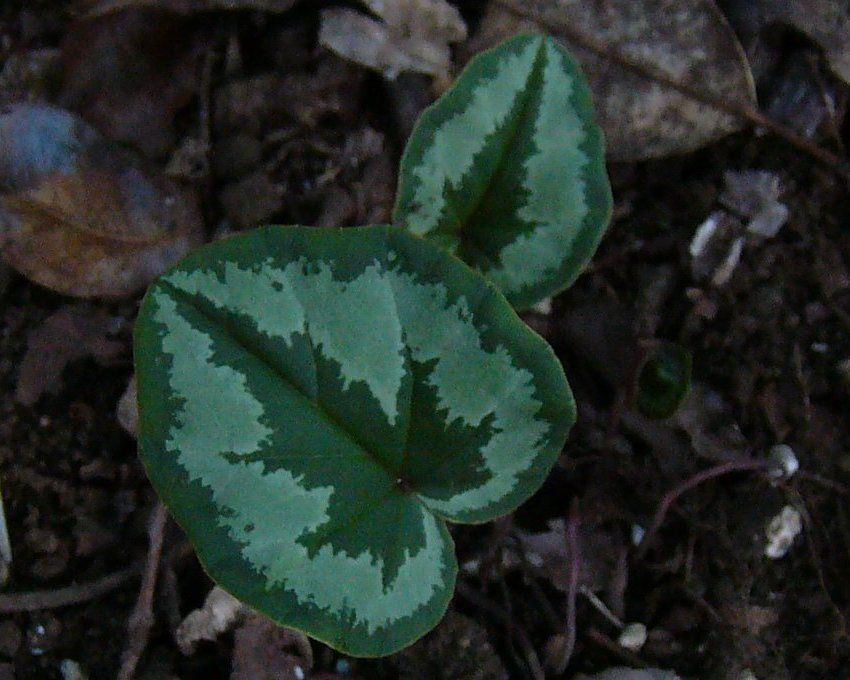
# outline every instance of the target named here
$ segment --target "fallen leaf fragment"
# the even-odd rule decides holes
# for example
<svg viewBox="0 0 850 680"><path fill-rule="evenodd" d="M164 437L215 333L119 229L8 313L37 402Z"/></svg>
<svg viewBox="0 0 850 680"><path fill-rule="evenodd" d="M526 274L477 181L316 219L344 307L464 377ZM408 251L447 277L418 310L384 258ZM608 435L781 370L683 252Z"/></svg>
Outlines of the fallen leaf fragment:
<svg viewBox="0 0 850 680"><path fill-rule="evenodd" d="M423 73L447 79L451 64L449 44L465 40L467 33L466 25L457 9L444 0L363 0L363 4L384 21L377 21L362 13L347 8L332 8L322 12L319 43L343 57L379 72L393 80L399 73L410 71Z"/></svg>
<svg viewBox="0 0 850 680"><path fill-rule="evenodd" d="M727 171L724 175L724 188L719 201L727 210L718 210L711 213L697 229L689 247L692 260L692 270L696 279L710 279L714 286L721 287L730 281L742 255L744 247L748 242L757 243L764 239L775 237L788 219L789 208L778 200L782 191L779 176L768 171L752 170L738 171Z"/></svg>
<svg viewBox="0 0 850 680"><path fill-rule="evenodd" d="M626 0L499 0L490 3L477 33L464 49L467 57L517 33L530 30L548 33L560 39L578 57L590 82L600 122L605 132L608 160L634 160L690 152L742 127L742 121L618 63L612 59L583 48L574 42L577 35L607 51L614 51L639 65L647 66L668 78L722 100L738 103L755 103L755 87L744 51L726 20L712 0L695 0L685 3L674 0L650 0L639 3Z"/></svg>
<svg viewBox="0 0 850 680"><path fill-rule="evenodd" d="M154 7L144 6L72 23L62 44L62 85L57 101L60 106L79 115L110 139L130 145L150 158L161 158L172 148L176 137L172 122L178 111L188 105L197 94L199 80L198 75L202 44L200 32L191 28L186 17Z"/></svg>
<svg viewBox="0 0 850 680"><path fill-rule="evenodd" d="M833 71L846 83L850 84L850 3L833 0L759 0L757 4L760 11L763 24L776 23L784 23L792 26L807 36L823 49Z"/></svg>
<svg viewBox="0 0 850 680"><path fill-rule="evenodd" d="M124 148L110 142L77 117L59 108L21 103L0 110L0 197L0 251L7 262L31 280L61 293L81 297L121 297L140 290L202 240L202 222L193 196Z"/></svg>
<svg viewBox="0 0 850 680"><path fill-rule="evenodd" d="M232 664L231 680L303 680L313 667L313 654L309 639L299 631L282 627L260 615L252 615L235 631Z"/></svg>
<svg viewBox="0 0 850 680"><path fill-rule="evenodd" d="M548 578L554 587L566 593L569 589L570 571L570 556L565 537L565 521L561 517L548 521L548 530L539 533L515 532L521 545L524 558ZM600 591L609 585L618 549L618 543L614 536L607 532L601 527L590 524L583 524L579 531L582 558L580 566L579 585L591 591Z"/></svg>
<svg viewBox="0 0 850 680"><path fill-rule="evenodd" d="M240 601L216 585L210 592L205 600L203 607L192 612L182 621L175 634L176 640L183 654L188 655L192 653L197 643L203 641L213 641L220 635L235 627L241 619L250 609Z"/></svg>
<svg viewBox="0 0 850 680"><path fill-rule="evenodd" d="M24 405L33 405L43 393L57 394L62 386L62 372L70 362L86 357L91 357L101 364L108 363L120 355L124 348L122 343L110 338L123 324L123 318L110 316L106 311L87 304L77 304L62 307L29 333L27 340L27 349L20 366L15 398Z"/></svg>
<svg viewBox="0 0 850 680"><path fill-rule="evenodd" d="M724 190L719 199L723 205L748 219L747 229L750 233L767 238L775 237L787 220L789 213L789 208L778 200L783 190L778 175L769 171L757 170L746 170L742 171L725 171L724 176Z"/></svg>

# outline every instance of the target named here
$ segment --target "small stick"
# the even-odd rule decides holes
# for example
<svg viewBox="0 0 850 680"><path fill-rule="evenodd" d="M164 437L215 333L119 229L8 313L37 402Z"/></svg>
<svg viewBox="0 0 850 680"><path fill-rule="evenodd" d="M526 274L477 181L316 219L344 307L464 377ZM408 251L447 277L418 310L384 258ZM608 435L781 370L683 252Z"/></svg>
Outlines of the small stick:
<svg viewBox="0 0 850 680"><path fill-rule="evenodd" d="M565 672L574 651L577 638L576 606L581 566L581 552L579 535L580 521L578 498L573 498L565 530L565 537L567 550L569 557L569 574L566 604L566 630L563 654L555 670L556 675L561 675Z"/></svg>
<svg viewBox="0 0 850 680"><path fill-rule="evenodd" d="M135 670L147 644L150 632L154 621L153 610L153 599L162 551L164 532L168 515L165 506L159 500L151 515L149 526L149 548L137 602L128 621L128 639L127 646L122 655L122 662L117 676L118 680L131 680L135 675Z"/></svg>
<svg viewBox="0 0 850 680"><path fill-rule="evenodd" d="M673 504L681 495L704 482L729 473L742 471L765 470L777 467L777 463L771 460L763 459L745 459L726 462L699 472L689 479L673 488L665 494L655 513L650 526L639 545L636 554L639 559L645 556L649 546L663 523L669 510Z"/></svg>
<svg viewBox="0 0 850 680"><path fill-rule="evenodd" d="M9 537L5 513L2 491L0 491L0 585L6 584L9 574L9 569L12 563L12 549Z"/></svg>
<svg viewBox="0 0 850 680"><path fill-rule="evenodd" d="M585 596L595 609L617 629L622 630L625 626L624 622L611 611L605 604L591 589L586 586L581 586L580 590L581 594Z"/></svg>
<svg viewBox="0 0 850 680"><path fill-rule="evenodd" d="M100 597L118 589L140 576L143 570L143 563L139 562L130 566L91 582L53 590L0 594L0 614L7 614L52 609L84 603Z"/></svg>

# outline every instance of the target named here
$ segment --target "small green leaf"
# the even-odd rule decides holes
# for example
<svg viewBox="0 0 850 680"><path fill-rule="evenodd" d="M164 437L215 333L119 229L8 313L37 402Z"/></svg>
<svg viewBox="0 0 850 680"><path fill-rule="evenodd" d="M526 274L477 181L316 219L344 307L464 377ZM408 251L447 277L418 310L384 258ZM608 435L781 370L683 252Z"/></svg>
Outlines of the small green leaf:
<svg viewBox="0 0 850 680"><path fill-rule="evenodd" d="M192 541L207 571L222 587L281 624L300 629L347 653L368 656L390 654L418 638L439 621L453 592L457 561L445 522L483 522L513 509L539 487L559 454L576 412L562 368L548 345L525 326L494 287L457 260L431 244L392 227L322 230L299 227L269 227L212 244L190 255L149 289L136 325L135 350L140 409L140 451L152 483Z"/></svg>
<svg viewBox="0 0 850 680"><path fill-rule="evenodd" d="M602 132L594 122L589 87L572 57L550 37L523 34L473 58L452 89L423 114L412 134L402 160L394 221L416 234L433 240L488 276L516 308L523 309L566 288L575 280L594 252L610 219L612 200L605 168Z"/></svg>
<svg viewBox="0 0 850 680"><path fill-rule="evenodd" d="M653 350L642 366L638 379L636 402L639 410L648 417L659 419L667 418L673 415L689 391L691 381L692 359L690 352L676 343L661 341Z"/></svg>

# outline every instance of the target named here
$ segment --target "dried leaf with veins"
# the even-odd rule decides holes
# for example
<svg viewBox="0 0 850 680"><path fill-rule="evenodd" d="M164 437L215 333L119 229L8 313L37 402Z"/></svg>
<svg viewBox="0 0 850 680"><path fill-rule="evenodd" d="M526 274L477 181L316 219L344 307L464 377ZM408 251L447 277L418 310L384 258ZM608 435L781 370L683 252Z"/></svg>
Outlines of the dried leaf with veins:
<svg viewBox="0 0 850 680"><path fill-rule="evenodd" d="M638 3L628 0L496 0L490 3L477 33L466 46L466 54L471 55L519 32L537 30L552 34L573 50L589 79L601 125L605 132L609 160L636 160L692 151L742 127L743 122L581 47L570 39L577 34L640 64L648 65L676 81L698 89L724 101L755 103L754 83L744 52L725 18L712 0L648 0Z"/></svg>
<svg viewBox="0 0 850 680"><path fill-rule="evenodd" d="M268 227L211 244L190 255L152 286L140 310L135 340L140 416L140 451L152 483L192 541L209 574L232 593L282 625L297 628L350 654L372 656L395 652L429 630L442 617L452 593L457 567L447 522L483 522L510 511L539 487L558 455L574 418L574 404L561 367L549 346L522 323L496 289L457 260L427 242L392 227L325 229Z"/></svg>
<svg viewBox="0 0 850 680"><path fill-rule="evenodd" d="M444 0L363 0L363 4L383 21L378 21L360 12L345 8L332 8L323 11L319 39L321 44L346 58L382 73L392 79L402 72L411 71L429 74L447 80L451 65L451 53L448 45L466 39L466 25L457 9Z"/></svg>
<svg viewBox="0 0 850 680"><path fill-rule="evenodd" d="M0 250L8 263L35 282L65 294L81 297L119 297L138 291L202 240L202 224L193 197L173 182L158 174L127 150L108 141L80 119L59 108L34 105L15 105L0 110L0 189Z"/></svg>

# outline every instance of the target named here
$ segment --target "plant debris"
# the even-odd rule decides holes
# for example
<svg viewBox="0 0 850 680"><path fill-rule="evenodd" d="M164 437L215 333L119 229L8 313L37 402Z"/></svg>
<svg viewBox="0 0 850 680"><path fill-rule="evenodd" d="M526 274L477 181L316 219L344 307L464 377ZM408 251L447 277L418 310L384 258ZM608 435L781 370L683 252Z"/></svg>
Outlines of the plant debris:
<svg viewBox="0 0 850 680"><path fill-rule="evenodd" d="M58 394L62 387L62 373L66 366L73 361L89 356L102 365L107 365L125 351L124 343L111 338L124 326L124 319L110 315L104 310L88 304L77 304L62 307L29 333L27 340L27 350L20 365L15 397L23 405L33 405L43 393Z"/></svg>
<svg viewBox="0 0 850 680"><path fill-rule="evenodd" d="M559 37L578 57L590 82L601 125L605 131L608 159L620 161L644 159L691 151L742 127L742 121L625 67L622 63L583 48L590 41L604 54L615 50L624 57L657 70L675 81L732 101L755 103L755 88L747 61L737 38L712 0L656 0L641 3L639 8L630 0L525 0L500 0L490 3L480 27L463 52L470 55L512 34L532 30L547 32Z"/></svg>
<svg viewBox="0 0 850 680"><path fill-rule="evenodd" d="M380 72L389 79L393 79L403 72L417 72L435 76L443 83L447 83L451 64L450 44L465 40L467 33L466 25L457 9L444 0L363 0L363 4L383 21L378 21L354 10L343 8L323 10L319 38L320 44L353 61Z"/></svg>
<svg viewBox="0 0 850 680"><path fill-rule="evenodd" d="M69 295L81 297L119 297L138 291L201 241L202 225L193 196L125 149L106 140L83 121L59 108L21 104L0 111L0 146L8 152L0 157L0 249L7 262L37 283Z"/></svg>

